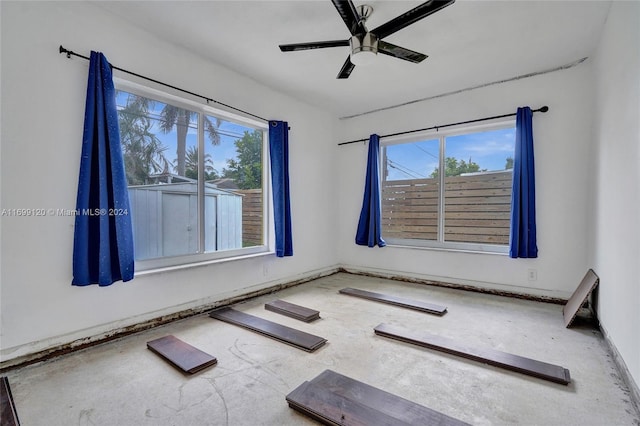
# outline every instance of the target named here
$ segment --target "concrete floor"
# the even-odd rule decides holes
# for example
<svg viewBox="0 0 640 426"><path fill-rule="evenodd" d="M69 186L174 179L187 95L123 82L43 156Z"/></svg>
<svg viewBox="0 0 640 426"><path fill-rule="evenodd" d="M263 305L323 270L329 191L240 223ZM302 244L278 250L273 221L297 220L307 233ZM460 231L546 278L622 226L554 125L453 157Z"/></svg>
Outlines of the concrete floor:
<svg viewBox="0 0 640 426"><path fill-rule="evenodd" d="M640 425L640 416L632 403L600 332L587 324L568 329L563 326L562 306L340 273L234 305L236 309L327 338L328 344L311 354L247 330L200 315L45 362L7 372L22 426L43 425L312 425L316 423L288 407L284 395L328 368L474 425L524 424L529 425ZM381 322L449 337L474 347L488 347L569 368L573 382L565 386L374 335L373 328ZM147 341L171 334L215 356L219 364L192 376L182 374L145 347ZM338 290L347 286L408 297L447 306L448 313L440 317L340 294ZM321 319L308 324L263 309L265 302L278 298L321 311Z"/></svg>

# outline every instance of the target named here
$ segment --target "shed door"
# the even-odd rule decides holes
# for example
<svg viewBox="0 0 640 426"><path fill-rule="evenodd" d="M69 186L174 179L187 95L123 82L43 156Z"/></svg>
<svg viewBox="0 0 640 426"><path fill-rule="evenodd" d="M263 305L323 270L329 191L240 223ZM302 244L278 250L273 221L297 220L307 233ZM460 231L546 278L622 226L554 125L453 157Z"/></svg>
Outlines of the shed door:
<svg viewBox="0 0 640 426"><path fill-rule="evenodd" d="M169 256L182 255L186 254L197 253L198 249L197 214L197 195L181 194L163 193L163 256Z"/></svg>

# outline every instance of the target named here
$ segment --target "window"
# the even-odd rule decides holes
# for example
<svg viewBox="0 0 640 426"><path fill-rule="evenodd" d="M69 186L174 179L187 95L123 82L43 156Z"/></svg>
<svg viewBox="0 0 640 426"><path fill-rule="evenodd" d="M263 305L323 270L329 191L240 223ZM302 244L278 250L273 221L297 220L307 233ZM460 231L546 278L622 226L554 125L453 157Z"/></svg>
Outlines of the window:
<svg viewBox="0 0 640 426"><path fill-rule="evenodd" d="M487 127L460 130L449 132L439 132L385 141L381 151L382 177L381 197L382 203L382 235L389 244L436 247L494 252L508 252L510 224L512 174L515 145L515 123L511 122Z"/></svg>
<svg viewBox="0 0 640 426"><path fill-rule="evenodd" d="M265 223L266 201L264 186L268 167L264 167L266 155L266 124L255 122L187 100L124 82L118 82L116 95L122 148L128 185L137 269L141 270L253 253L267 250Z"/></svg>

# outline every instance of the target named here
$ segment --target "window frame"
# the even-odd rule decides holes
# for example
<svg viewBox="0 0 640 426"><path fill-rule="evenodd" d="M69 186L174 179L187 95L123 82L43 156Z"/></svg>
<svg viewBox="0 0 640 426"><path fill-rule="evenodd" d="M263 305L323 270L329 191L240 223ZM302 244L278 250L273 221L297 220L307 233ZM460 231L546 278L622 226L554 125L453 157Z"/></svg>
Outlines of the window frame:
<svg viewBox="0 0 640 426"><path fill-rule="evenodd" d="M113 77L115 89L169 104L198 113L198 149L200 153L204 153L205 137L203 128L205 115L212 116L262 131L262 179L263 215L262 244L256 246L207 252L203 252L205 231L204 222L205 198L204 165L204 155L200 156L198 160L198 173L197 196L199 252L194 253L149 259L135 260L136 273L187 267L223 261L229 261L257 255L275 253L271 229L271 183L268 135L268 123L249 118L224 110L216 108L124 79Z"/></svg>
<svg viewBox="0 0 640 426"><path fill-rule="evenodd" d="M389 246L412 248L431 249L509 255L509 244L504 245L483 243L462 242L444 241L445 224L445 173L438 173L438 180L439 191L438 196L438 233L437 240L409 239L386 237L382 228L382 237ZM517 122L513 119L494 121L482 124L454 126L445 130L435 129L390 137L381 141L381 149L388 146L415 143L420 141L439 140L439 170L445 171L446 145L446 139L449 137L482 132L515 128ZM379 176L385 176L381 172ZM381 163L380 167L385 167ZM382 178L381 183L385 182Z"/></svg>

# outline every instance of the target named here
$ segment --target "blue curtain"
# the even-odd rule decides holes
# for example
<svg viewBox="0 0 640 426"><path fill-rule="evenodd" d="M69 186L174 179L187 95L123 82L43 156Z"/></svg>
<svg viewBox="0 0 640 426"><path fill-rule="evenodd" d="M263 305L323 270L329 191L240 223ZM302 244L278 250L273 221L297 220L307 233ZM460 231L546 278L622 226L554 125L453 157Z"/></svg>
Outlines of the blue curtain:
<svg viewBox="0 0 640 426"><path fill-rule="evenodd" d="M91 284L107 286L118 280L127 281L134 278L134 254L132 230L127 184L121 148L115 94L110 64L102 53L91 51L80 169L78 188L75 223L72 285L83 286Z"/></svg>
<svg viewBox="0 0 640 426"><path fill-rule="evenodd" d="M532 111L528 106L517 109L516 120L516 141L513 176L511 213L510 246L510 258L536 258L538 253L536 237L535 196L535 181L534 158L532 123Z"/></svg>
<svg viewBox="0 0 640 426"><path fill-rule="evenodd" d="M380 195L379 172L379 136L376 134L371 134L369 141L368 158L363 202L359 221L355 240L357 245L365 245L369 247L379 246L383 248L386 244L381 235L381 214Z"/></svg>
<svg viewBox="0 0 640 426"><path fill-rule="evenodd" d="M288 123L281 121L270 121L269 126L269 139L271 171L273 195L276 245L276 254L278 257L293 256L290 204L289 177Z"/></svg>

